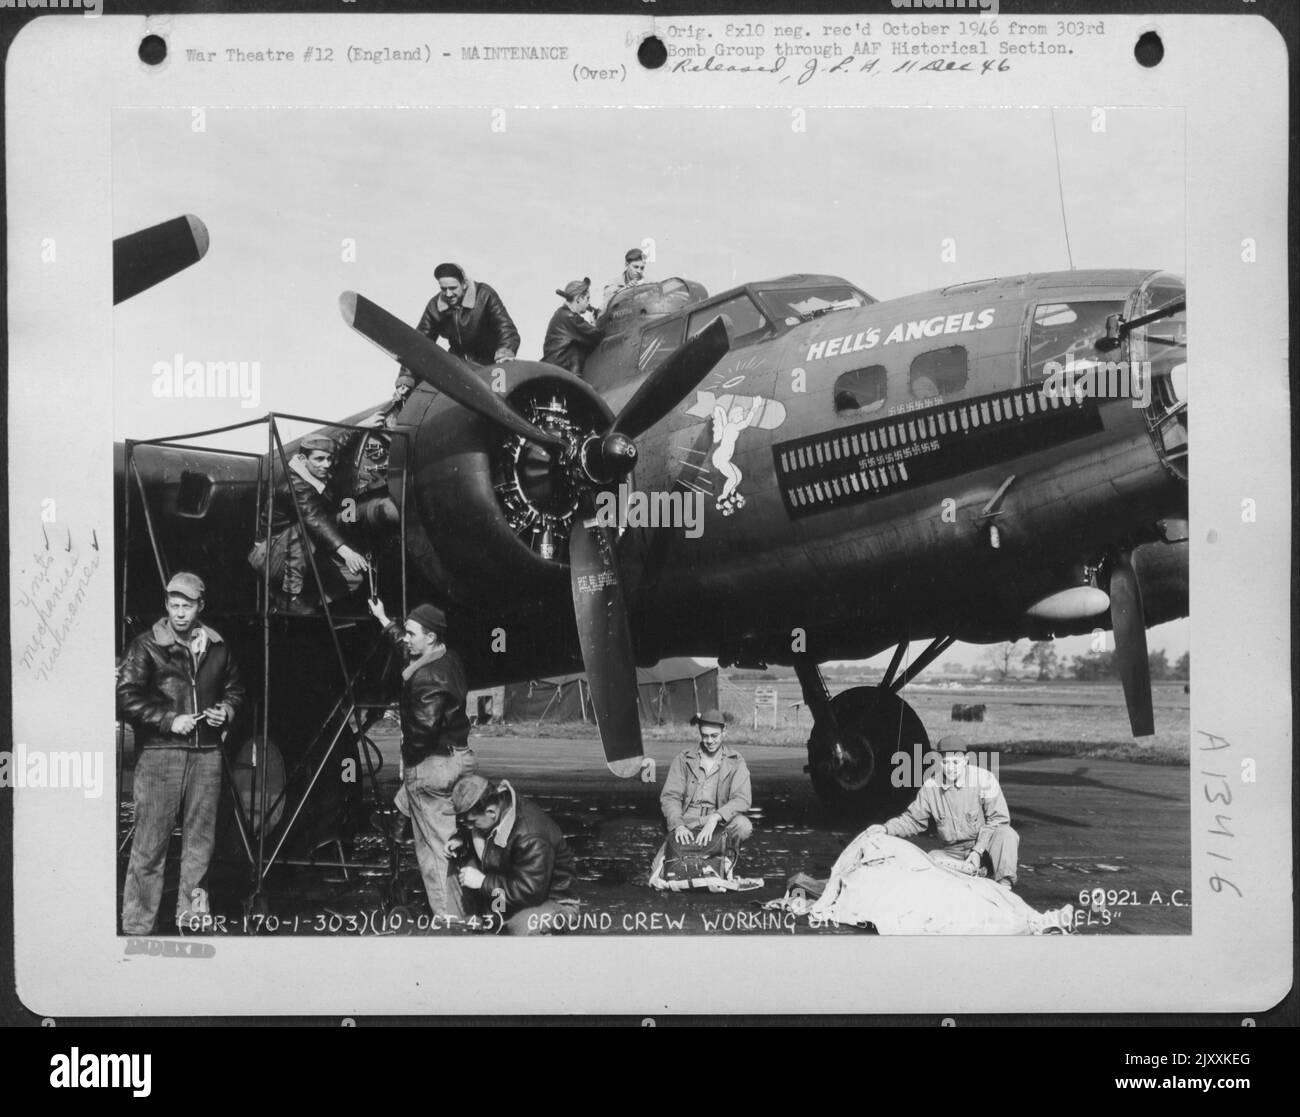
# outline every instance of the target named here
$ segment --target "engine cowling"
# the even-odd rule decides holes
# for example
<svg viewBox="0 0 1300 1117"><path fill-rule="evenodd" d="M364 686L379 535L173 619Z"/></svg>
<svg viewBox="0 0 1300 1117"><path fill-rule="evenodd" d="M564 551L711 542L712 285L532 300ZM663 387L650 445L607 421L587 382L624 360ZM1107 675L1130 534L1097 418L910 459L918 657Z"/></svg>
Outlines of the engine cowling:
<svg viewBox="0 0 1300 1117"><path fill-rule="evenodd" d="M400 415L399 427L414 431L408 448L404 439L393 440L393 499L400 497L399 477L405 473L410 489L407 526L407 555L426 577L456 602L481 606L499 602L504 587L516 598L526 593L558 591L567 586L569 534L583 494L597 482L599 446L592 445L612 421L612 413L599 394L580 378L547 363L515 361L499 366L510 387L505 397L519 414L564 442L564 451L552 451L499 428L451 400L425 388L416 389ZM497 371L492 368L482 371L490 379Z"/></svg>

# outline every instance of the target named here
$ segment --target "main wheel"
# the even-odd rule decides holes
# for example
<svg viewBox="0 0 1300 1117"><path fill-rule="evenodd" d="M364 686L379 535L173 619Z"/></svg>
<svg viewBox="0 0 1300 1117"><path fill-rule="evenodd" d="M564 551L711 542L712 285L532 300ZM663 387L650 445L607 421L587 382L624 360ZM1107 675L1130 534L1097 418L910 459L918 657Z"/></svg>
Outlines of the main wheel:
<svg viewBox="0 0 1300 1117"><path fill-rule="evenodd" d="M808 742L810 775L817 797L829 807L851 813L865 813L891 805L894 800L909 800L916 792L910 781L903 788L895 787L891 778L895 753L911 756L915 744L923 754L930 744L924 726L913 708L894 693L881 687L854 687L831 698L831 706L838 729L816 724Z"/></svg>

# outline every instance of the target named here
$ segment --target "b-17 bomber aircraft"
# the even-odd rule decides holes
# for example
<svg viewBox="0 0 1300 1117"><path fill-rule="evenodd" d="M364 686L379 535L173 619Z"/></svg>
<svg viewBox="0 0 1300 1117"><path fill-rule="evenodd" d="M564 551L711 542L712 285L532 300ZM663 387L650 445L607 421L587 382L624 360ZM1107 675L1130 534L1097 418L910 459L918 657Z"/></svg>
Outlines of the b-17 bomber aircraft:
<svg viewBox="0 0 1300 1117"><path fill-rule="evenodd" d="M387 458L386 493L403 508L401 532L374 545L382 578L403 565L406 600L443 603L473 688L584 669L608 765L620 777L644 771L634 668L670 656L716 657L721 665L793 664L813 718L807 767L818 794L837 807L866 811L889 795L890 757L929 740L900 690L954 641L996 642L1112 629L1134 735L1154 732L1145 627L1188 615L1185 293L1181 279L1158 270L1120 269L1031 274L966 283L881 302L842 278L798 273L709 295L698 282L675 278L624 289L603 311L604 336L580 376L530 359L474 368L356 292L340 298L345 324L413 372L420 382L388 427L355 428L384 402L340 424L354 435L335 480L359 502L376 495L374 462ZM243 456L137 443L119 478L119 549L137 574L123 579L124 628L157 614L160 574L183 567L201 572L224 616L264 610L263 589L244 559L265 506L258 496L295 444ZM288 755L341 698L318 682L321 660L378 635L359 601L348 622L283 617L273 664L264 662L269 638L253 625L242 639L241 658L271 680L274 735ZM819 664L871 656L895 648L882 682L829 695ZM903 663L915 640L931 641L923 655Z"/></svg>

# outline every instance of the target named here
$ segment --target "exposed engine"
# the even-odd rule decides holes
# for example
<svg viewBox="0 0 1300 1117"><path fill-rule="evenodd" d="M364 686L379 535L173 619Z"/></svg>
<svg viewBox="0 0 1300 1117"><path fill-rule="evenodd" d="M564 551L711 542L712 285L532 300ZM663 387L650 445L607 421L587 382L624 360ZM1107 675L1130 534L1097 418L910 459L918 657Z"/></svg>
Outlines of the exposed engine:
<svg viewBox="0 0 1300 1117"><path fill-rule="evenodd" d="M567 579L570 537L583 495L593 487L592 473L599 464L601 433L611 422L611 414L598 395L580 379L546 364L516 360L508 366L513 389L504 397L512 409L554 441L548 446L473 416L444 397L417 392L402 415L402 425L414 425L412 491L424 537L410 552L427 577L453 600L480 605L499 598L500 587L550 589ZM405 450L396 440L393 463L404 464Z"/></svg>
<svg viewBox="0 0 1300 1117"><path fill-rule="evenodd" d="M567 564L570 531L586 482L585 474L573 468L580 461L584 443L607 422L585 397L568 390L572 385L554 383L544 378L529 382L508 396L513 407L539 428L562 439L566 449L557 455L517 434L507 434L494 448L491 459L493 485L508 526L540 559Z"/></svg>

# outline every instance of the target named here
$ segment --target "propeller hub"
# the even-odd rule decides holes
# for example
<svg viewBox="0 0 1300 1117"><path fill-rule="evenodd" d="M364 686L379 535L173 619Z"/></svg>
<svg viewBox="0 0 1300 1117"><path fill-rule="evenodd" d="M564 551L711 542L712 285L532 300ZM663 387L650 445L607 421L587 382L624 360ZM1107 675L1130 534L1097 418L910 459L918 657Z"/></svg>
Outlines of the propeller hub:
<svg viewBox="0 0 1300 1117"><path fill-rule="evenodd" d="M635 443L626 435L616 430L603 435L593 435L584 444L581 458L583 469L591 483L599 485L609 484L625 476L635 465L638 453Z"/></svg>

